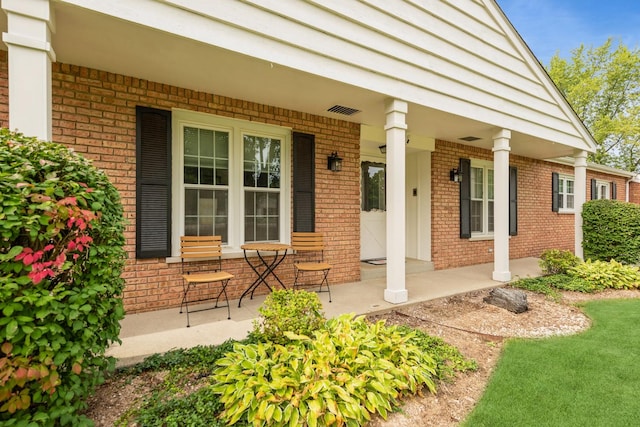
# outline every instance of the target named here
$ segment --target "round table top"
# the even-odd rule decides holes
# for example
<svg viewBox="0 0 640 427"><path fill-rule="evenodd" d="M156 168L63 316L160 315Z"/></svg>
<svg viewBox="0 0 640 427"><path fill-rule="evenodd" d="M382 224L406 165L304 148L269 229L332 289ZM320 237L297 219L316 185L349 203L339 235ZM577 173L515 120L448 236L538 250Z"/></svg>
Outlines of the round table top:
<svg viewBox="0 0 640 427"><path fill-rule="evenodd" d="M268 251L280 251L289 249L291 247L287 244L281 243L259 242L254 243L248 243L241 246L241 249L245 250Z"/></svg>

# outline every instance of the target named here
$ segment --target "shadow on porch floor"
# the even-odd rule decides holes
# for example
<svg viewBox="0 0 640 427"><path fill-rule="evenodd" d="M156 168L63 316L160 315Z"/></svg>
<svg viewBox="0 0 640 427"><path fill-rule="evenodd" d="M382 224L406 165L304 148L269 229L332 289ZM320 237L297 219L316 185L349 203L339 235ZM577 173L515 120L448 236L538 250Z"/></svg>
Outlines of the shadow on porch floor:
<svg viewBox="0 0 640 427"><path fill-rule="evenodd" d="M230 338L243 339L252 328L252 322L258 315L258 309L266 296L260 296L252 299L244 298L241 309L237 307L237 300L231 300L231 319L227 320L227 308L190 313L191 327L186 329L186 314L179 314L178 308L128 315L122 320L120 337L123 344L115 344L107 351L107 355L118 358L118 366L134 364L151 354L165 352L175 348L187 348L199 345L219 344ZM412 273L407 268L406 283L409 299L406 303L396 305L384 301L383 297L386 284L385 276L367 279L357 282L331 286L333 303L329 303L327 292L319 294L326 317L330 318L345 313L367 314L389 310L398 306L414 304L434 299L482 289L497 287L502 284L491 279L493 267L492 263L446 270L430 270ZM510 261L510 266L513 279L537 276L541 274L537 258L525 258Z"/></svg>

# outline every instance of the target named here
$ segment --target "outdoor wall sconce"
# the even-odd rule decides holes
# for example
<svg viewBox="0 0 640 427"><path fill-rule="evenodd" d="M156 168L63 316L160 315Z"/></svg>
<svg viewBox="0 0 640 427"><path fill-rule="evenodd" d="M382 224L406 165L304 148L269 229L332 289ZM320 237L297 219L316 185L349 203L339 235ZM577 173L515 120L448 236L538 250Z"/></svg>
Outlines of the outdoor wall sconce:
<svg viewBox="0 0 640 427"><path fill-rule="evenodd" d="M338 157L338 153L336 152L331 152L333 153L329 156L328 157L328 169L334 172L337 172L342 170L342 158Z"/></svg>
<svg viewBox="0 0 640 427"><path fill-rule="evenodd" d="M386 143L385 145L381 145L378 147L381 153L382 154L386 154Z"/></svg>
<svg viewBox="0 0 640 427"><path fill-rule="evenodd" d="M461 182L462 180L462 175L459 169L455 168L451 170L450 171L450 181L455 182Z"/></svg>

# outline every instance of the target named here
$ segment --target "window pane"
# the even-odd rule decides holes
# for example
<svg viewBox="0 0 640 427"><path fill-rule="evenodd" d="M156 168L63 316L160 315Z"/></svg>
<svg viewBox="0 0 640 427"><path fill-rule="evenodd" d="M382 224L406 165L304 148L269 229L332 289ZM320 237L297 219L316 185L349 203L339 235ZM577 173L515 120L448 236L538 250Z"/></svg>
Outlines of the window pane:
<svg viewBox="0 0 640 427"><path fill-rule="evenodd" d="M198 138L198 129L191 127L184 127L184 155L187 156L189 155L196 156L198 155L198 145L199 147Z"/></svg>
<svg viewBox="0 0 640 427"><path fill-rule="evenodd" d="M574 194L574 181L570 180L566 180L566 193L569 194Z"/></svg>
<svg viewBox="0 0 640 427"><path fill-rule="evenodd" d="M249 187L272 188L280 188L280 159L281 145L280 140L264 137L244 135L244 164L243 168L244 172L244 186Z"/></svg>
<svg viewBox="0 0 640 427"><path fill-rule="evenodd" d="M186 189L185 192L185 215L190 216L197 216L198 208L198 191L194 190Z"/></svg>
<svg viewBox="0 0 640 427"><path fill-rule="evenodd" d="M215 159L215 169L216 173L215 178L215 185L229 185L229 173L228 160L224 159Z"/></svg>
<svg viewBox="0 0 640 427"><path fill-rule="evenodd" d="M386 167L383 163L377 163L363 162L361 167L362 169L361 198L362 196L361 209L364 211L386 211L385 175Z"/></svg>
<svg viewBox="0 0 640 427"><path fill-rule="evenodd" d="M223 242L226 242L228 237L228 222L227 218L228 206L228 191L219 190L185 189L185 235L198 235L203 236L218 235L222 236Z"/></svg>
<svg viewBox="0 0 640 427"><path fill-rule="evenodd" d="M566 208L569 209L574 209L574 196L572 195L567 195L567 204Z"/></svg>
<svg viewBox="0 0 640 427"><path fill-rule="evenodd" d="M217 131L215 134L215 156L218 158L224 158L228 159L229 155L228 144L229 146L229 135L227 132L223 132Z"/></svg>
<svg viewBox="0 0 640 427"><path fill-rule="evenodd" d="M487 188L488 196L488 200L494 200L494 172L491 168L487 171L488 177L488 190Z"/></svg>
<svg viewBox="0 0 640 427"><path fill-rule="evenodd" d="M482 201L471 201L471 232L483 232L483 205Z"/></svg>
<svg viewBox="0 0 640 427"><path fill-rule="evenodd" d="M198 184L198 158L190 156L185 156L184 161L184 182L188 184Z"/></svg>
<svg viewBox="0 0 640 427"><path fill-rule="evenodd" d="M207 129L200 129L192 127L184 127L183 131L184 145L184 184L190 184L213 185L228 185L228 143L229 135L227 132L215 131ZM216 169L220 166L220 170Z"/></svg>
<svg viewBox="0 0 640 427"><path fill-rule="evenodd" d="M280 220L279 213L279 193L267 192L257 192L245 191L245 241L275 241L279 240L279 224Z"/></svg>
<svg viewBox="0 0 640 427"><path fill-rule="evenodd" d="M200 165L200 184L209 185L214 185L214 167L212 158L201 158Z"/></svg>
<svg viewBox="0 0 640 427"><path fill-rule="evenodd" d="M488 205L488 232L493 232L494 230L494 202L489 200Z"/></svg>
<svg viewBox="0 0 640 427"><path fill-rule="evenodd" d="M214 143L213 145L214 131L206 129L202 129L200 132L200 145L199 143L200 148L199 155L203 157L214 158Z"/></svg>
<svg viewBox="0 0 640 427"><path fill-rule="evenodd" d="M471 198L476 199L483 199L483 168L475 168L471 167Z"/></svg>

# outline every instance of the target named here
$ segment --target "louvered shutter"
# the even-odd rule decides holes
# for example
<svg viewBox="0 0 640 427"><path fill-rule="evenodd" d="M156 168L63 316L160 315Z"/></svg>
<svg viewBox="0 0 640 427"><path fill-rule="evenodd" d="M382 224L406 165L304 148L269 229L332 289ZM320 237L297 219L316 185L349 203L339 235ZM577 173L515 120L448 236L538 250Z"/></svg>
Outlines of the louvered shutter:
<svg viewBox="0 0 640 427"><path fill-rule="evenodd" d="M553 171L552 176L552 211L555 212L559 212L559 199L560 195L559 190L559 174Z"/></svg>
<svg viewBox="0 0 640 427"><path fill-rule="evenodd" d="M315 232L315 135L293 132L293 231L298 232Z"/></svg>
<svg viewBox="0 0 640 427"><path fill-rule="evenodd" d="M459 165L459 171L462 177L460 184L460 238L471 238L471 163L470 159L460 158Z"/></svg>
<svg viewBox="0 0 640 427"><path fill-rule="evenodd" d="M516 236L518 232L517 217L517 167L509 167L509 235Z"/></svg>
<svg viewBox="0 0 640 427"><path fill-rule="evenodd" d="M136 136L136 257L140 259L170 256L171 244L171 112L145 107L136 107L136 114L137 123Z"/></svg>
<svg viewBox="0 0 640 427"><path fill-rule="evenodd" d="M592 179L590 180L591 184L591 200L597 200L598 198L598 192L597 183L595 179Z"/></svg>

